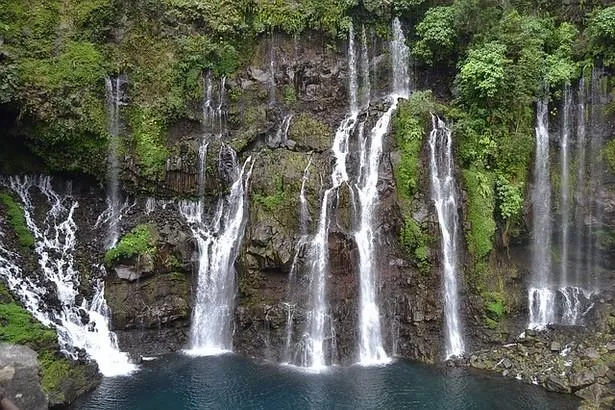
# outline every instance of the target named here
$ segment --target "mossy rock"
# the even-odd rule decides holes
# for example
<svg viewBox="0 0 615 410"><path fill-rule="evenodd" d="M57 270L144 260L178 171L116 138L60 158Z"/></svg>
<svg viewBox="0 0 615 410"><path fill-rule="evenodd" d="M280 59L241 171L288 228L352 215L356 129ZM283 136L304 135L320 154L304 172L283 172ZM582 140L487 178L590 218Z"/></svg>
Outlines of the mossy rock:
<svg viewBox="0 0 615 410"><path fill-rule="evenodd" d="M289 139L295 142L299 148L310 149L321 152L330 148L333 136L333 132L329 126L317 118L306 113L302 113L291 121L288 133Z"/></svg>
<svg viewBox="0 0 615 410"><path fill-rule="evenodd" d="M34 247L35 239L32 233L29 229L27 225L23 208L21 204L9 193L0 191L0 204L4 214L6 215L6 219L11 228L14 232L20 245L25 248L30 248Z"/></svg>
<svg viewBox="0 0 615 410"><path fill-rule="evenodd" d="M153 257L158 249L156 247L157 233L154 226L147 224L142 224L137 226L124 236L120 240L116 246L107 251L104 258L105 264L110 267L121 261L143 256L147 255Z"/></svg>

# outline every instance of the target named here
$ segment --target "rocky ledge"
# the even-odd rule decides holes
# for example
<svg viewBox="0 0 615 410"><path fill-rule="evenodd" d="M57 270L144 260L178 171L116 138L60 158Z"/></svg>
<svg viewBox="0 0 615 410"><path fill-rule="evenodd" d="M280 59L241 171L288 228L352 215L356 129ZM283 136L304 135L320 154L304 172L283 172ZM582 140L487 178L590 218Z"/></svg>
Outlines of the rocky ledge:
<svg viewBox="0 0 615 410"><path fill-rule="evenodd" d="M562 393L571 393L583 399L582 408L603 409L612 409L615 402L615 333L611 327L599 331L582 327L567 328L561 327L550 327L542 331L527 330L510 343L474 352L469 357L468 363L470 367L498 372L505 377L515 378L526 383L539 385L550 391Z"/></svg>

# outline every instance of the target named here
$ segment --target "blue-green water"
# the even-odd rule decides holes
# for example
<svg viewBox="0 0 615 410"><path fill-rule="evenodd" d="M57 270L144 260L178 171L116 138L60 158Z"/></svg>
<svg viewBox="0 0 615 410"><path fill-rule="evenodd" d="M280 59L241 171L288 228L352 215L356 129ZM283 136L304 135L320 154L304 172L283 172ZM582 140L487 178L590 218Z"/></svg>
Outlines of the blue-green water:
<svg viewBox="0 0 615 410"><path fill-rule="evenodd" d="M549 393L538 387L475 373L465 369L441 369L404 361L398 361L386 367L374 368L351 367L334 369L324 374L311 374L287 367L254 361L233 355L197 358L180 355L169 355L143 365L140 372L130 377L105 379L100 387L75 405L73 409L112 410L246 409L499 409L574 409L578 403L571 396Z"/></svg>

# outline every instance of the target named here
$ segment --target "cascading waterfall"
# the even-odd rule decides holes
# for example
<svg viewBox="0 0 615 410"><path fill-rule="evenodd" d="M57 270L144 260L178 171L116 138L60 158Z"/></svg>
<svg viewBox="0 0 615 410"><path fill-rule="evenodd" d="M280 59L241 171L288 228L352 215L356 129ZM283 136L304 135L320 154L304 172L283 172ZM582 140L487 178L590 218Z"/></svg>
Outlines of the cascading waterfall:
<svg viewBox="0 0 615 410"><path fill-rule="evenodd" d="M275 135L268 142L267 140L267 145L272 148L281 147L287 146L288 142L288 133L291 123L293 117L292 113L284 116L277 130Z"/></svg>
<svg viewBox="0 0 615 410"><path fill-rule="evenodd" d="M570 211L569 178L569 146L571 123L572 92L569 83L564 88L564 103L562 113L563 117L562 122L562 128L560 144L561 168L560 191L561 227L561 283L562 287L568 286L568 259L569 237Z"/></svg>
<svg viewBox="0 0 615 410"><path fill-rule="evenodd" d="M288 297L288 301L284 303L287 309L286 336L284 355L284 362L288 364L293 361L292 343L293 325L294 313L296 306L296 296L294 291L297 286L297 273L299 258L300 254L308 240L309 209L306 194L306 185L310 176L310 168L312 164L312 159L311 155L303 172L299 199L300 211L300 225L299 223L300 235L289 274Z"/></svg>
<svg viewBox="0 0 615 410"><path fill-rule="evenodd" d="M197 355L212 355L232 350L232 328L236 291L236 275L234 265L243 236L245 224L245 196L254 163L250 156L240 169L235 151L224 144L220 149L219 160L220 174L233 181L228 195L219 199L212 215L206 215L202 201L184 201L179 204L179 210L188 223L197 242L199 251L198 280L190 337L191 349L187 353Z"/></svg>
<svg viewBox="0 0 615 410"><path fill-rule="evenodd" d="M374 216L377 215L379 169L383 146L383 138L388 132L392 116L398 105L399 98L407 98L409 94L409 49L405 43L405 39L399 20L395 19L393 23L393 39L391 43L391 51L393 71L393 93L389 95L390 105L387 111L380 117L370 133L369 146L363 135L363 124L360 124L359 134L361 139L361 155L358 182L355 186L359 204L358 230L354 233L359 253L360 288L359 319L359 363L363 365L372 365L386 363L390 360L383 347L377 291L377 268L375 220ZM361 61L364 83L369 83L369 62ZM365 32L363 32L362 58L367 59L367 49Z"/></svg>
<svg viewBox="0 0 615 410"><path fill-rule="evenodd" d="M108 129L110 137L109 141L108 154L107 188L108 218L106 219L108 226L108 232L105 245L107 249L112 248L117 242L119 238L119 224L121 212L119 181L120 166L118 156L120 145L120 135L121 131L120 122L120 108L124 103L124 97L122 88L126 83L126 76L120 75L112 79L108 76L105 80L106 88L106 98L108 121Z"/></svg>
<svg viewBox="0 0 615 410"><path fill-rule="evenodd" d="M309 367L317 371L323 369L334 360L333 353L336 348L335 332L329 312L328 303L326 299L326 279L328 272L329 257L328 252L328 241L331 205L333 196L343 184L347 184L349 179L346 167L346 163L348 152L349 138L356 126L358 115L358 85L354 31L351 26L349 37L349 83L350 113L341 123L336 132L332 148L335 159L335 164L331 176L331 187L324 192L320 211L317 231L308 245L309 290L310 294L306 324L299 348L297 364L303 367Z"/></svg>
<svg viewBox="0 0 615 410"><path fill-rule="evenodd" d="M600 250L597 237L601 228L603 205L599 203L599 185L605 168L600 155L603 146L602 109L605 92L602 72L594 68L592 72L591 86L587 88L584 77L580 79L577 95L577 103L573 104L573 94L570 86L566 86L563 93L562 126L560 141L560 185L559 200L560 218L558 222L560 254L559 276L554 275L551 260L550 241L553 221L550 212L550 200L547 109L546 102L539 102L537 109L537 148L535 168L536 178L533 193L534 210L533 267L534 276L530 285L528 299L530 313L529 328L542 329L548 324L581 325L583 318L593 306L591 299L597 287L595 282L600 262ZM570 151L572 130L576 130L575 151L577 173L575 181L574 202L570 192ZM574 243L574 252L570 251L570 242ZM590 91L588 108L588 90ZM576 129L572 124L576 120ZM574 205L574 222L572 210ZM588 139L588 128L591 133Z"/></svg>
<svg viewBox="0 0 615 410"><path fill-rule="evenodd" d="M110 313L104 297L104 283L98 279L94 284L94 296L89 304L84 297L80 306L76 301L79 295L80 277L74 265L77 226L73 218L78 205L69 194L61 196L54 191L49 177L32 178L28 177L13 177L1 183L13 191L23 203L25 220L29 229L35 237L35 249L42 275L39 279L27 278L11 260L17 257L0 244L0 273L6 280L10 288L22 301L27 309L43 324L55 327L62 352L74 359L79 359L79 350L84 350L98 365L104 376L115 376L128 374L135 370L136 366L130 363L127 355L119 351L115 334L109 330ZM31 191L36 188L44 196L50 207L42 224L37 223L34 216L38 211L33 203ZM54 285L55 296L60 303L57 307L44 305L50 290L41 284L48 284Z"/></svg>
<svg viewBox="0 0 615 410"><path fill-rule="evenodd" d="M551 188L549 173L549 144L548 121L548 103L546 99L542 99L537 102L537 116L535 132L536 139L535 168L534 185L532 191L533 218L532 257L532 276L528 299L530 312L529 327L539 329L554 321L555 315L555 294L549 286L549 279L551 272Z"/></svg>
<svg viewBox="0 0 615 410"><path fill-rule="evenodd" d="M458 247L459 224L457 191L455 184L452 148L452 132L442 120L432 115L432 129L429 136L431 191L431 197L436 209L441 233L441 239L444 291L444 312L446 328L446 359L463 356L464 352L461 321L459 317L459 307L457 278L459 262Z"/></svg>

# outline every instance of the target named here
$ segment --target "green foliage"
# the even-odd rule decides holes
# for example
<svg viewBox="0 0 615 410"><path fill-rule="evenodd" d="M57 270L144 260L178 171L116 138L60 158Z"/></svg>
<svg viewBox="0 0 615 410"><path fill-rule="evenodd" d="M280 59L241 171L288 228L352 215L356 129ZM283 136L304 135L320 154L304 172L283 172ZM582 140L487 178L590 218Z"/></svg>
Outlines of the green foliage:
<svg viewBox="0 0 615 410"><path fill-rule="evenodd" d="M298 2L291 0L257 0L255 5L253 26L256 33L270 32L274 30L280 30L290 34L296 34L308 29L325 32L334 38L346 33L350 26L352 20L347 14L349 8L356 2L352 0L305 0Z"/></svg>
<svg viewBox="0 0 615 410"><path fill-rule="evenodd" d="M57 344L57 337L55 331L49 328L44 326L35 320L30 313L16 303L10 295L4 285L0 282L0 339L2 342L26 345L35 350L46 349L53 349Z"/></svg>
<svg viewBox="0 0 615 410"><path fill-rule="evenodd" d="M590 20L586 31L590 41L590 51L593 57L602 57L602 61L605 66L612 66L615 62L615 6L611 6L595 12Z"/></svg>
<svg viewBox="0 0 615 410"><path fill-rule="evenodd" d="M413 92L408 100L401 103L393 124L393 128L395 137L396 144L401 154L399 163L395 169L396 182L398 190L405 199L412 199L420 183L421 169L420 156L429 112L435 110L436 106L430 91Z"/></svg>
<svg viewBox="0 0 615 410"><path fill-rule="evenodd" d="M496 224L494 218L495 197L494 188L494 180L493 175L485 171L477 169L463 170L463 177L465 188L468 194L468 200L467 221L470 225L470 229L466 233L466 239L469 251L476 261L482 260L489 254L493 247L493 241L496 230Z"/></svg>
<svg viewBox="0 0 615 410"><path fill-rule="evenodd" d="M441 59L441 55L448 55L454 48L457 34L455 28L456 15L455 10L452 6L438 6L427 10L422 20L416 27L416 32L419 40L414 43L413 55L422 60L430 64L434 62L434 55L436 55L436 60Z"/></svg>
<svg viewBox="0 0 615 410"><path fill-rule="evenodd" d="M512 62L506 56L507 46L496 41L492 41L483 45L479 48L469 49L468 56L461 66L459 72L457 79L461 95L468 100L477 100L494 98L499 90L501 90L506 78L505 72L507 65Z"/></svg>
<svg viewBox="0 0 615 410"><path fill-rule="evenodd" d="M411 217L406 217L400 234L400 241L407 254L411 256L421 272L427 273L432 265L429 257L429 246L431 245L432 239L430 235Z"/></svg>
<svg viewBox="0 0 615 410"><path fill-rule="evenodd" d="M279 212L281 207L285 204L286 200L286 195L285 190L284 181L282 176L277 176L276 181L275 188L275 192L266 194L256 193L253 194L253 198L255 202L261 204L267 211L275 213L275 212Z"/></svg>
<svg viewBox="0 0 615 410"><path fill-rule="evenodd" d="M163 116L152 108L148 107L134 107L130 117L130 124L132 128L135 145L135 151L137 155L141 169L141 174L145 177L152 180L159 180L163 177L168 153L165 142L165 126Z"/></svg>
<svg viewBox="0 0 615 410"><path fill-rule="evenodd" d="M7 221L15 233L18 241L21 246L26 248L30 248L34 246L35 240L33 234L28 228L25 218L24 211L20 203L9 194L5 192L0 192L0 203L3 206Z"/></svg>
<svg viewBox="0 0 615 410"><path fill-rule="evenodd" d="M104 259L106 265L110 266L122 260L141 256L146 254L153 255L156 253L156 241L154 229L152 226L145 224L141 224L136 226L119 241L117 245L106 252Z"/></svg>
<svg viewBox="0 0 615 410"><path fill-rule="evenodd" d="M284 88L284 97L283 97L285 105L290 106L296 103L297 101L297 97L295 89L292 85L286 85Z"/></svg>
<svg viewBox="0 0 615 410"><path fill-rule="evenodd" d="M522 214L524 201L523 194L523 184L512 184L506 177L499 175L496 180L496 195L500 216L505 220L509 220Z"/></svg>

